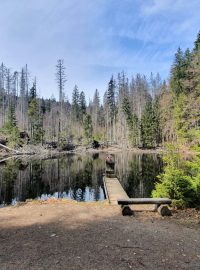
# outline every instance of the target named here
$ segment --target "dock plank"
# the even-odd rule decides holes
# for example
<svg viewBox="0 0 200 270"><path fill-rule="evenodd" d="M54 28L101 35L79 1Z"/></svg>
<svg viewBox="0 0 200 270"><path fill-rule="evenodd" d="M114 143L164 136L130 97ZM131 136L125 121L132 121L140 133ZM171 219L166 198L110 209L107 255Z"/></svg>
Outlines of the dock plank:
<svg viewBox="0 0 200 270"><path fill-rule="evenodd" d="M118 204L117 200L120 198L123 199L127 199L129 198L122 186L118 179L116 178L111 178L104 176L104 185L107 198L109 200L110 204L116 205Z"/></svg>

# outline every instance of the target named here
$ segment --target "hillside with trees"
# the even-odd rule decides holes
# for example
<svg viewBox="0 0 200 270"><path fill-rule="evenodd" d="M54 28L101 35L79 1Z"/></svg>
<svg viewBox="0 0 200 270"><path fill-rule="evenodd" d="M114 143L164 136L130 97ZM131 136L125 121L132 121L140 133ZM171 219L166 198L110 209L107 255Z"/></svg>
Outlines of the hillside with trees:
<svg viewBox="0 0 200 270"><path fill-rule="evenodd" d="M163 81L159 74L150 74L149 78L139 73L129 79L123 71L115 77L112 75L107 85L107 90L104 94L102 103L100 99L99 91L95 89L93 99L86 103L86 93L82 91L75 85L72 94L71 102L66 99L66 72L64 62L61 58L57 61L56 70L57 91L59 95L59 101L54 98L44 99L38 96L36 78L31 80L27 65L19 71L13 72L2 63L0 67L0 117L1 139L6 138L11 146L20 145L20 132L25 132L29 135L31 144L43 144L47 141L54 141L61 143L68 141L78 144L84 144L89 142L93 139L114 142L127 148L135 147L146 148L154 148L163 145L167 142L176 142L197 149L200 142L199 128L200 122L199 106L200 102L200 78L199 57L200 33L191 52L188 48L184 53L179 47L172 65L169 82Z"/></svg>
<svg viewBox="0 0 200 270"><path fill-rule="evenodd" d="M19 132L27 132L30 138L30 143L35 144L47 141L56 141L60 143L65 140L80 144L89 142L93 139L114 142L127 147L156 147L161 144L163 139L161 131L161 126L159 98L162 92L166 91L166 83L162 81L158 73L155 77L152 73L149 81L146 76L139 74L129 80L126 76L124 72L118 74L116 79L112 76L108 83L108 86L103 98L103 103L100 102L100 97L99 92L96 88L93 99L86 103L86 94L75 85L72 94L71 102L65 98L65 87L66 79L64 61L59 59L56 68L56 78L58 86L59 98L57 102L54 97L47 99L40 98L37 93L37 84L35 78L32 84L28 74L27 66L19 72L10 73L12 72L2 63L0 71L0 118L1 134L8 138L8 143L17 146L19 137Z"/></svg>

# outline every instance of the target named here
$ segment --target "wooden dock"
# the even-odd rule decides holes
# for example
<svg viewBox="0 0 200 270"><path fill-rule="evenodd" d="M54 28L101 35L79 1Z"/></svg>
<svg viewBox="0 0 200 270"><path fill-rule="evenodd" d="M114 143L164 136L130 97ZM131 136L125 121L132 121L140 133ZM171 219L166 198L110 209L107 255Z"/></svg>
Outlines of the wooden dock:
<svg viewBox="0 0 200 270"><path fill-rule="evenodd" d="M115 178L111 178L104 176L103 180L104 182L104 187L106 195L107 200L108 198L109 203L113 205L117 205L118 203L118 199L129 199L129 198L119 181L115 176Z"/></svg>
<svg viewBox="0 0 200 270"><path fill-rule="evenodd" d="M150 198L129 198L118 179L118 178L110 176L111 177L105 176L103 178L105 194L106 194L106 198L112 206L113 205L121 205L123 215L132 215L133 211L157 211L163 216L172 214L168 207L167 205L171 204L171 200L167 198L154 198L156 199Z"/></svg>

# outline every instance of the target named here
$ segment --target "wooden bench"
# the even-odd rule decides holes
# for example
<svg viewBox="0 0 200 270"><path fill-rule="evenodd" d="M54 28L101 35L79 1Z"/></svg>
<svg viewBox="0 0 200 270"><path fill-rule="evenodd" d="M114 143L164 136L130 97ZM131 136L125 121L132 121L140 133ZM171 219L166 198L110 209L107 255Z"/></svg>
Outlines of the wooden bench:
<svg viewBox="0 0 200 270"><path fill-rule="evenodd" d="M172 203L171 199L165 198L130 198L128 199L118 199L117 201L118 205L121 205L122 209L122 214L125 215L129 215L133 214L133 212L130 208L129 205L146 205L151 204L156 206L155 211L157 210L161 216L167 216L171 215L171 211L168 206L169 205Z"/></svg>

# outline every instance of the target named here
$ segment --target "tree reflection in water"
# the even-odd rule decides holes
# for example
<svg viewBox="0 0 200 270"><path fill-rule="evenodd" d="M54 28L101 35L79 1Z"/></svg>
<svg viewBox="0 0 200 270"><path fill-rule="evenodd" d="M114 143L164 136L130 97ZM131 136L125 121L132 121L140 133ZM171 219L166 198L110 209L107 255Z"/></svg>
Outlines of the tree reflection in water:
<svg viewBox="0 0 200 270"><path fill-rule="evenodd" d="M14 204L18 201L24 201L27 199L46 199L50 197L61 198L70 198L79 201L96 201L104 199L103 182L102 176L105 170L105 152L100 154L74 155L69 155L55 159L43 160L33 160L29 161L19 160L9 160L0 166L0 206ZM158 155L148 154L134 154L130 152L114 154L116 163L115 167L116 173L126 191L130 197L148 197L154 187L155 180L162 168L162 160Z"/></svg>

